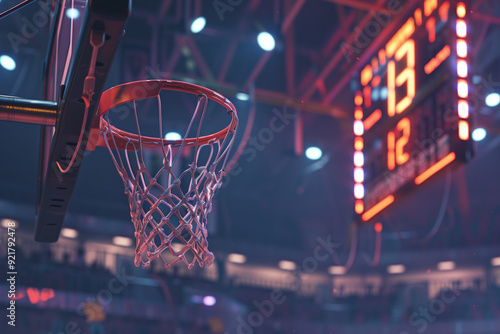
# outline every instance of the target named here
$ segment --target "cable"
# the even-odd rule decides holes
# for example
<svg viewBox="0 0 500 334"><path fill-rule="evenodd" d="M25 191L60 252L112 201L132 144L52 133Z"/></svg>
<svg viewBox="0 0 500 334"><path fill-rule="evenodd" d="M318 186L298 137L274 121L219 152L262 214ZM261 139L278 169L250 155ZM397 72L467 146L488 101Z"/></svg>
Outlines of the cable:
<svg viewBox="0 0 500 334"><path fill-rule="evenodd" d="M37 0L26 0L22 2L1 13L0 14L0 19L1 19L24 7Z"/></svg>
<svg viewBox="0 0 500 334"><path fill-rule="evenodd" d="M450 193L452 176L451 172L448 172L446 176L445 185L445 189L441 203L440 209L439 209L437 218L431 230L424 236L420 242L424 243L428 241L435 236L442 224L445 215Z"/></svg>
<svg viewBox="0 0 500 334"><path fill-rule="evenodd" d="M445 183L445 187L439 211L436 219L431 230L427 234L422 237L416 237L420 240L406 240L401 234L397 227L392 224L388 219L387 225L391 227L392 231L396 233L400 239L408 243L413 244L422 244L427 242L435 236L442 224L446 211L450 193L452 176L451 172L448 172L446 176Z"/></svg>
<svg viewBox="0 0 500 334"><path fill-rule="evenodd" d="M356 256L357 246L357 227L358 226L354 225L354 229L350 242L350 248L349 253L346 264L344 265L343 266L345 268L346 272L349 271L353 264ZM333 256L334 260L338 266L342 266L340 260L339 261L338 255L334 251Z"/></svg>
<svg viewBox="0 0 500 334"><path fill-rule="evenodd" d="M63 85L65 83L68 70L70 62L71 62L73 51L73 41L74 35L73 37L74 23L74 17L75 16L71 15L70 32L70 42L69 44L67 56L63 73L62 80L61 80ZM74 0L72 0L72 2L71 9L74 10Z"/></svg>
<svg viewBox="0 0 500 334"><path fill-rule="evenodd" d="M381 246L382 242L381 231L379 231L375 230L375 247L373 260L370 260L367 254L363 254L364 259L370 266L374 267L378 266L380 260L381 254Z"/></svg>
<svg viewBox="0 0 500 334"><path fill-rule="evenodd" d="M251 104L246 127L241 141L237 149L235 154L228 163L226 169L226 173L230 171L234 166L241 156L247 144L253 129L253 124L255 119L256 111L256 104L254 96L254 91L252 86L250 89L251 100Z"/></svg>

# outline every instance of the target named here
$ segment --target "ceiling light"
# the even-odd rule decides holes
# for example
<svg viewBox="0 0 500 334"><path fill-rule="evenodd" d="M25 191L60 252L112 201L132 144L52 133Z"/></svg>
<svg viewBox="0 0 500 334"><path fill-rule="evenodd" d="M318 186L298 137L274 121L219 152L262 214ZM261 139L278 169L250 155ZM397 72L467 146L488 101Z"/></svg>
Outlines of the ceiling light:
<svg viewBox="0 0 500 334"><path fill-rule="evenodd" d="M206 24L206 19L203 17L198 17L192 22L191 26L191 30L193 33L197 33L201 32L204 28Z"/></svg>
<svg viewBox="0 0 500 334"><path fill-rule="evenodd" d="M0 55L0 65L7 70L11 71L15 69L16 67L16 63L12 57L6 55L2 55L1 57Z"/></svg>
<svg viewBox="0 0 500 334"><path fill-rule="evenodd" d="M243 93L237 93L236 96L237 99L241 101L248 101L249 99L249 94Z"/></svg>
<svg viewBox="0 0 500 334"><path fill-rule="evenodd" d="M115 245L127 247L132 245L132 239L126 237L116 236L114 237L113 237L112 241Z"/></svg>
<svg viewBox="0 0 500 334"><path fill-rule="evenodd" d="M78 231L74 229L68 228L63 228L61 231L61 236L66 238L70 238L73 239L78 237Z"/></svg>
<svg viewBox="0 0 500 334"><path fill-rule="evenodd" d="M494 266L500 266L500 257L494 257L496 258L492 258L491 261L491 265Z"/></svg>
<svg viewBox="0 0 500 334"><path fill-rule="evenodd" d="M484 140L487 134L486 130L482 128L476 128L472 133L472 137L474 141L480 141Z"/></svg>
<svg viewBox="0 0 500 334"><path fill-rule="evenodd" d="M203 299L203 304L207 306L212 306L216 304L216 298L212 296L205 296Z"/></svg>
<svg viewBox="0 0 500 334"><path fill-rule="evenodd" d="M345 267L343 266L330 266L328 272L332 275L344 275L347 271Z"/></svg>
<svg viewBox="0 0 500 334"><path fill-rule="evenodd" d="M19 222L13 219L2 219L0 224L1 224L2 227L7 228L14 228L14 229L19 227Z"/></svg>
<svg viewBox="0 0 500 334"><path fill-rule="evenodd" d="M230 253L227 258L229 262L235 263L242 264L246 262L246 256L241 254L234 253Z"/></svg>
<svg viewBox="0 0 500 334"><path fill-rule="evenodd" d="M296 264L294 262L290 261L283 260L279 262L279 268L283 270L295 270L296 268Z"/></svg>
<svg viewBox="0 0 500 334"><path fill-rule="evenodd" d="M71 19L77 19L80 15L80 13L78 9L72 8L70 8L66 10L66 16Z"/></svg>
<svg viewBox="0 0 500 334"><path fill-rule="evenodd" d="M488 107L495 107L500 104L500 94L496 93L492 93L488 95L487 95L485 99L485 102Z"/></svg>
<svg viewBox="0 0 500 334"><path fill-rule="evenodd" d="M322 156L322 151L320 148L316 147L310 147L306 149L305 154L308 159L313 160L317 160L321 158Z"/></svg>
<svg viewBox="0 0 500 334"><path fill-rule="evenodd" d="M442 261L444 262L439 262L437 265L437 269L441 271L444 271L451 270L455 269L455 262L451 261Z"/></svg>
<svg viewBox="0 0 500 334"><path fill-rule="evenodd" d="M257 38L259 46L264 50L267 51L272 51L275 47L275 42L274 37L270 34L266 32L261 32L260 34L259 32L258 38Z"/></svg>
<svg viewBox="0 0 500 334"><path fill-rule="evenodd" d="M404 265L400 264L395 264L397 265L391 265L387 267L387 272L390 274L399 274L404 273L406 269Z"/></svg>
<svg viewBox="0 0 500 334"><path fill-rule="evenodd" d="M164 136L165 140L175 141L176 140L181 140L182 138L180 134L176 132L169 132Z"/></svg>

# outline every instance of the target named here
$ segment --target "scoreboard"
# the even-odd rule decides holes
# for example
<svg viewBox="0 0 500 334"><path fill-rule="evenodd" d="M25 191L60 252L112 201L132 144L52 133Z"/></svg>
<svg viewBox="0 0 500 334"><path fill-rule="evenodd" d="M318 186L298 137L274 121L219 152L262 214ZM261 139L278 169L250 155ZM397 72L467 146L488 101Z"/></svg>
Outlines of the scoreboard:
<svg viewBox="0 0 500 334"><path fill-rule="evenodd" d="M355 213L360 222L370 222L400 197L432 179L442 170L458 163L467 161L473 154L468 98L469 94L468 37L467 18L469 10L467 1L423 0L385 44L358 73L356 81L354 120L353 129L355 136L354 149L354 181Z"/></svg>

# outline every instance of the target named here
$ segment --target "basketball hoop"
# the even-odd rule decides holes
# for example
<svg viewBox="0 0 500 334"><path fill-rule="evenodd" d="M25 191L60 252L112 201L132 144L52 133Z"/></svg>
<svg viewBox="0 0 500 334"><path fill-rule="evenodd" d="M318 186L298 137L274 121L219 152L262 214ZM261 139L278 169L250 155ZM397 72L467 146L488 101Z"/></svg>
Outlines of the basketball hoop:
<svg viewBox="0 0 500 334"><path fill-rule="evenodd" d="M210 211L215 190L221 187L223 178L228 172L225 167L234 139L238 121L236 110L232 103L223 96L209 89L189 83L166 80L143 80L120 85L112 88L103 93L100 102L98 120L93 127L87 149L92 151L96 145L108 148L116 168L125 185L125 193L128 197L132 222L135 228L136 245L134 262L136 266L149 266L152 259L160 258L167 269L181 260L191 269L196 262L201 266L213 264L214 254L208 250L207 233L207 215ZM197 96L197 104L183 138L179 140L167 140L163 138L162 103L160 94L163 90L189 93ZM137 107L137 100L156 98L158 102L158 137L141 135L140 116ZM209 100L216 102L227 110L230 119L227 127L211 134L202 135L202 127ZM119 129L111 124L109 110L127 103L131 103L135 122L136 134ZM146 147L162 153L163 162L158 170L146 165L144 157ZM193 160L187 167L180 168L179 156L187 147L191 148ZM188 135L196 129L195 136Z"/></svg>

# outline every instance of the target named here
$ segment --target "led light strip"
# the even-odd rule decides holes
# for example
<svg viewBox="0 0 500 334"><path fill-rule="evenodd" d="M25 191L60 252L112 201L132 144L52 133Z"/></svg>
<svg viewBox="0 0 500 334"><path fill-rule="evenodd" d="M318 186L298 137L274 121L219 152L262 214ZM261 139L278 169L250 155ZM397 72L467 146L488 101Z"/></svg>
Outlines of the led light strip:
<svg viewBox="0 0 500 334"><path fill-rule="evenodd" d="M469 91L469 87L467 79L468 75L467 49L468 47L466 39L467 35L467 25L465 18L467 11L465 4L460 1L457 5L456 15L457 13L456 27L457 41L456 45L457 61L457 74L458 78L457 83L457 93L459 98L457 108L458 115L460 119L458 126L458 135L460 139L465 141L469 139L469 105L467 100Z"/></svg>
<svg viewBox="0 0 500 334"><path fill-rule="evenodd" d="M364 213L364 204L363 200L364 196L364 168L363 139L362 135L364 134L363 111L361 106L363 103L363 95L361 91L356 92L354 101L356 106L354 115L356 116L353 125L353 131L355 135L355 152L353 157L355 169L354 170L354 179L355 183L354 188L354 197L356 198L355 207L355 212L359 214Z"/></svg>

